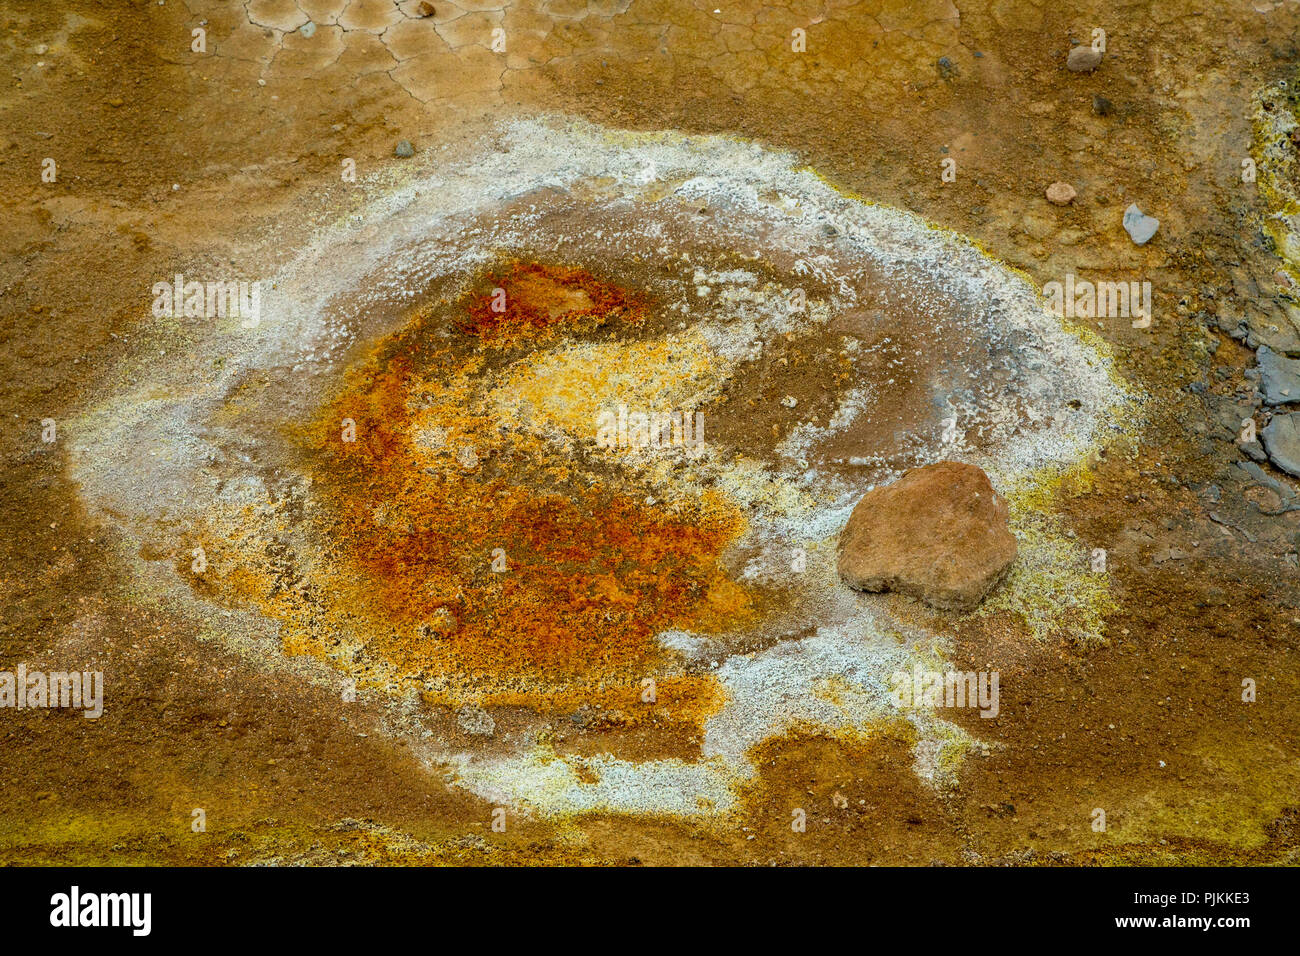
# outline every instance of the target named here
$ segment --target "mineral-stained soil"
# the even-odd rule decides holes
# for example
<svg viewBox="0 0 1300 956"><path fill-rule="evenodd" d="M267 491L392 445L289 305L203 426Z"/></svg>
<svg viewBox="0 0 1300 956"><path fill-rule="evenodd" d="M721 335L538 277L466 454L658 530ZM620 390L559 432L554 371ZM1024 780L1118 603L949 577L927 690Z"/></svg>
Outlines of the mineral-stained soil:
<svg viewBox="0 0 1300 956"><path fill-rule="evenodd" d="M1300 272L1285 258L1297 145L1280 115L1300 78L1300 4L884 0L776 5L586 0L438 2L427 19L407 0L10 3L0 13L0 323L0 477L7 506L0 514L0 664L104 671L105 712L97 721L66 710L0 710L0 859L6 863L913 864L1296 863L1300 830L1300 514L1295 483L1247 434L1286 409L1264 405L1255 350L1300 356ZM488 256L463 287L442 289L427 275L419 302L356 294L361 335L339 341L338 374L300 405L289 376L251 370L205 412L204 432L233 436L213 471L247 456L283 510L209 526L136 520L176 463L130 424L88 432L93 413L128 399L145 435L156 369L172 370L163 402L198 394L224 374L204 318L155 318L152 287L173 277L273 277L320 236L394 191L478 155L508 154L510 122L544 115L608 130L718 135L790 153L840 193L905 210L970 239L1037 289L1066 277L1152 283L1153 322L1085 315L1072 324L1112 361L1131 411L1073 467L1010 492L1020 562L975 615L934 613L896 595L852 597L899 626L899 646L924 657L911 635L938 634L945 667L1001 673L999 716L949 708L941 725L884 719L849 733L798 719L744 751L753 770L726 811L540 813L457 774L456 753L490 761L526 737L575 767L698 760L729 668L665 667L655 632L685 629L716 642L754 621L817 621L795 585L746 579L729 549L755 520L720 488L683 510L576 453L563 460L525 422L521 395L563 424L540 381L581 382L589 354L692 381L698 370L668 352L670 263L599 252L601 224L537 199L591 254ZM754 461L774 462L800 422L826 424L857 380L897 378L874 417L823 442L823 472L842 479L859 444L880 452L900 429L940 420L922 384L984 343L926 338L943 316L899 315L864 297L863 310L781 336L738 362L712 402L707 438ZM90 490L82 451L106 435L157 484ZM714 275L747 268L763 283L790 286L792 265L700 243ZM474 432L473 457L432 458L420 423L436 412ZM1154 239L1137 248L1121 225L1130 202L1161 221ZM770 633L755 628L725 648L736 660L780 653ZM1066 70L1070 46L1091 44L1105 30L1105 57L1091 73ZM519 575L508 579L475 562L497 537ZM962 753L920 774L938 725ZM250 615L281 627L272 653L244 626ZM646 707L636 675L649 667L668 706ZM214 540L212 575L191 572L191 549ZM1044 196L1060 180L1078 190L1067 207ZM386 241L382 224L354 237L360 251ZM705 235L718 211L703 205L689 227ZM357 443L336 440L342 418L357 424ZM863 354L839 354L844 335L865 342ZM519 428L477 419L489 407Z"/></svg>

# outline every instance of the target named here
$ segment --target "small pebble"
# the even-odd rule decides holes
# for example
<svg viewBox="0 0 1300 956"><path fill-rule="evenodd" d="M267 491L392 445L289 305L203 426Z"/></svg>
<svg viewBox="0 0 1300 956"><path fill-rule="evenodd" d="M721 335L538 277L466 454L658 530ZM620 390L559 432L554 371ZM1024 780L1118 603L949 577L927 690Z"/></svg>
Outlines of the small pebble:
<svg viewBox="0 0 1300 956"><path fill-rule="evenodd" d="M1102 54L1093 50L1090 46L1081 46L1071 49L1067 59L1067 68L1073 72L1091 72L1099 66L1102 60Z"/></svg>
<svg viewBox="0 0 1300 956"><path fill-rule="evenodd" d="M435 9L431 3L426 2L422 2L417 6L417 11L420 17L428 17L434 15Z"/></svg>
<svg viewBox="0 0 1300 956"><path fill-rule="evenodd" d="M1092 108L1095 115L1102 116L1109 116L1113 111L1113 105L1111 101L1105 97L1095 93L1092 100Z"/></svg>
<svg viewBox="0 0 1300 956"><path fill-rule="evenodd" d="M1046 198L1055 205L1067 205L1072 202L1077 195L1077 193L1073 186L1068 183L1058 181L1051 184L1046 191Z"/></svg>
<svg viewBox="0 0 1300 956"><path fill-rule="evenodd" d="M1136 245L1144 245L1154 236L1160 224L1158 219L1145 215L1136 204L1131 204L1124 213L1123 225Z"/></svg>
<svg viewBox="0 0 1300 956"><path fill-rule="evenodd" d="M409 141L403 140L396 145L395 152L396 156L402 158L408 158L415 155L415 151L413 146Z"/></svg>

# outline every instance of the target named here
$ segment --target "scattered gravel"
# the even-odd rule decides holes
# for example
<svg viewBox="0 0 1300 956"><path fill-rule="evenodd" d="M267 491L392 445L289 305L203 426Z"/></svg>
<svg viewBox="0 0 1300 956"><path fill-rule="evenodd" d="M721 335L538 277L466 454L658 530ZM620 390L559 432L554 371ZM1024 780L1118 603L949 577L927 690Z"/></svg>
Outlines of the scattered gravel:
<svg viewBox="0 0 1300 956"><path fill-rule="evenodd" d="M460 708L457 713L457 724L462 731L475 736L492 736L495 731L495 721L487 712L477 706L467 705Z"/></svg>

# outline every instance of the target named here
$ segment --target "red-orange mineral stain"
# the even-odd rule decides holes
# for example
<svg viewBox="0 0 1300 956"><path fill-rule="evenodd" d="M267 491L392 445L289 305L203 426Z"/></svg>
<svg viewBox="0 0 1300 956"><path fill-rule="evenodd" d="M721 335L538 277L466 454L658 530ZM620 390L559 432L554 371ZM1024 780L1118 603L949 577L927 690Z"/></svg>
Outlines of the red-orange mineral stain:
<svg viewBox="0 0 1300 956"><path fill-rule="evenodd" d="M447 389L458 362L451 346L421 333L422 312L410 327L379 347L348 379L347 387L314 427L313 495L324 504L319 521L330 585L318 591L324 604L290 642L294 651L323 652L320 635L337 626L366 634L366 652L415 677L452 674L483 701L537 703L548 687L570 688L568 704L590 702L614 687L626 701L658 657L654 635L666 627L713 631L736 625L754 613L752 596L723 573L717 558L744 528L739 511L721 499L708 497L672 507L645 504L645 489L623 490L617 475L595 482L566 480L574 462L543 443L523 436L503 438L481 405ZM515 296L515 312L482 313L483 298L473 299L464 320L490 340L524 342L577 315L599 322L637 315L636 298L577 270L521 264L487 281ZM436 407L440 429L475 447L489 467L460 465L451 446L439 457L416 445L429 407ZM708 710L716 703L717 686L704 678L678 681L680 694ZM581 308L547 306L558 285L585 295ZM357 441L339 441L339 422L353 419ZM508 570L493 571L494 551L498 556Z"/></svg>
<svg viewBox="0 0 1300 956"><path fill-rule="evenodd" d="M647 307L647 297L600 279L585 269L532 262L517 261L486 275L462 304L463 314L456 322L460 330L494 346L510 346L525 343L535 344L552 339L561 333L588 331L615 320L635 325L645 318Z"/></svg>

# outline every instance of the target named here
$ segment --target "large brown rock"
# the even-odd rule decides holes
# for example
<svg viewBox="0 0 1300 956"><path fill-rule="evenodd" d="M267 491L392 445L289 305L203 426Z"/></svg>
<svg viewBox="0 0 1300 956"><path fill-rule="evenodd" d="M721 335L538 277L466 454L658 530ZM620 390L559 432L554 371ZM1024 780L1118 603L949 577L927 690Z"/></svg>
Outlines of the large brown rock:
<svg viewBox="0 0 1300 956"><path fill-rule="evenodd" d="M965 611L976 607L997 584L1016 556L1017 543L1007 526L1007 502L996 494L986 474L976 466L954 462L942 462L909 471L894 483L868 491L854 509L840 538L838 564L840 578L855 589L874 592L891 590L910 595L941 609Z"/></svg>

